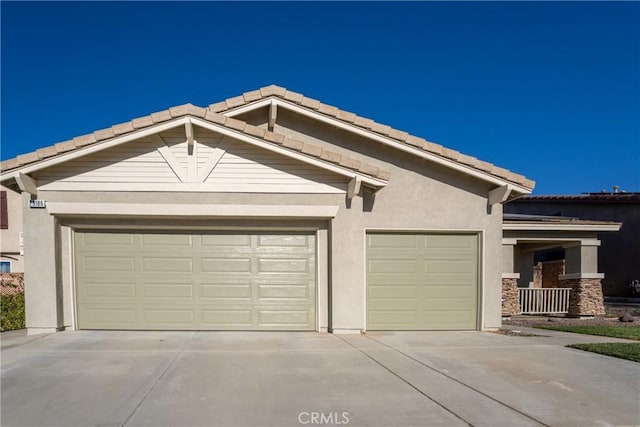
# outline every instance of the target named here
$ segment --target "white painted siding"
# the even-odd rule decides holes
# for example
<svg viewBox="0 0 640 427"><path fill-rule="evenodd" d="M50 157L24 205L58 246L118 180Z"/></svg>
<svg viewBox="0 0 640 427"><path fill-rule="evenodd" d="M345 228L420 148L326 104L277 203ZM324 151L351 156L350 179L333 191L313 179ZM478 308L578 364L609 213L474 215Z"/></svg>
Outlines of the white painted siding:
<svg viewBox="0 0 640 427"><path fill-rule="evenodd" d="M287 188L300 192L311 191L332 192L344 185L345 178L321 169L258 148L250 145L237 143L229 147L207 179L204 183L219 186L251 186L257 191L281 191L288 192Z"/></svg>
<svg viewBox="0 0 640 427"><path fill-rule="evenodd" d="M45 189L55 189L57 183L95 183L99 188L99 183L141 183L145 182L164 183L176 183L180 181L156 149L156 145L148 140L140 140L99 152L46 169L37 174L38 185Z"/></svg>
<svg viewBox="0 0 640 427"><path fill-rule="evenodd" d="M283 193L344 193L346 189L346 178L311 165L201 129L195 129L194 160L189 155L184 129L175 129L159 135L108 149L43 170L36 175L38 186L44 190L71 191L121 191L125 188L130 191L196 191L219 192ZM188 182L182 182L158 150L158 146L163 143L168 147L169 158L174 157L173 164L180 176ZM196 173L188 174L190 165Z"/></svg>

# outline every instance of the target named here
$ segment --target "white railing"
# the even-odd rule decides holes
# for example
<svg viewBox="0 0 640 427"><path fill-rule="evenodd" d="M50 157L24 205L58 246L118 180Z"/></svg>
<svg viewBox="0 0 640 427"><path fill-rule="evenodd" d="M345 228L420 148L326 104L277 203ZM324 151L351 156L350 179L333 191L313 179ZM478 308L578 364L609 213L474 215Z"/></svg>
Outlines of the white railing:
<svg viewBox="0 0 640 427"><path fill-rule="evenodd" d="M571 288L518 288L518 296L521 312L521 314L555 314L568 313L569 305L569 297Z"/></svg>

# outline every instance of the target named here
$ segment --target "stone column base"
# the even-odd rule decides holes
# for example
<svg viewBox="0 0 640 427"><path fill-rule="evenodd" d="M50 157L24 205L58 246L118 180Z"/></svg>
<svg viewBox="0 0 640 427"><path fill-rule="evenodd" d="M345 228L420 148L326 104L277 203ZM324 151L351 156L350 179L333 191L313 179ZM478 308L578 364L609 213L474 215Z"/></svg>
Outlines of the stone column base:
<svg viewBox="0 0 640 427"><path fill-rule="evenodd" d="M518 315L521 311L518 298L518 293L517 278L502 278L502 316L505 317L513 315Z"/></svg>
<svg viewBox="0 0 640 427"><path fill-rule="evenodd" d="M560 279L560 283L562 287L571 288L569 303L569 316L581 317L582 316L596 316L605 314L603 295L602 290L601 279L597 278L579 278L577 279Z"/></svg>

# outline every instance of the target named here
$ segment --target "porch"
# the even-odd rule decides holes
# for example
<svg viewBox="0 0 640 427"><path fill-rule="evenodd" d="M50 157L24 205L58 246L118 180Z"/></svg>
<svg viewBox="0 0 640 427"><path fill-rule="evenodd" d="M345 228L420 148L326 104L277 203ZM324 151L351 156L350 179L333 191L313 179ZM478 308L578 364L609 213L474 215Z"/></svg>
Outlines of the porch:
<svg viewBox="0 0 640 427"><path fill-rule="evenodd" d="M614 222L594 221L555 216L545 216L505 214L503 218L503 236L502 315L507 316L519 314L562 314L572 317L591 317L604 314L604 304L601 281L605 276L598 272L597 256L600 243L598 233L618 231L623 224ZM547 261L551 265L544 271L544 265Z"/></svg>

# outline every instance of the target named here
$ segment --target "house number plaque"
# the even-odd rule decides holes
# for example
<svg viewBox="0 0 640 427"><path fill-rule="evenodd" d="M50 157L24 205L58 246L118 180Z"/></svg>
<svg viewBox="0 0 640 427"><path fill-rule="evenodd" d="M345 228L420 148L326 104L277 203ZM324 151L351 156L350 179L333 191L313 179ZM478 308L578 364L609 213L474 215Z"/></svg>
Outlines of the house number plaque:
<svg viewBox="0 0 640 427"><path fill-rule="evenodd" d="M46 201L42 199L31 199L29 202L29 207L32 208L46 208Z"/></svg>

